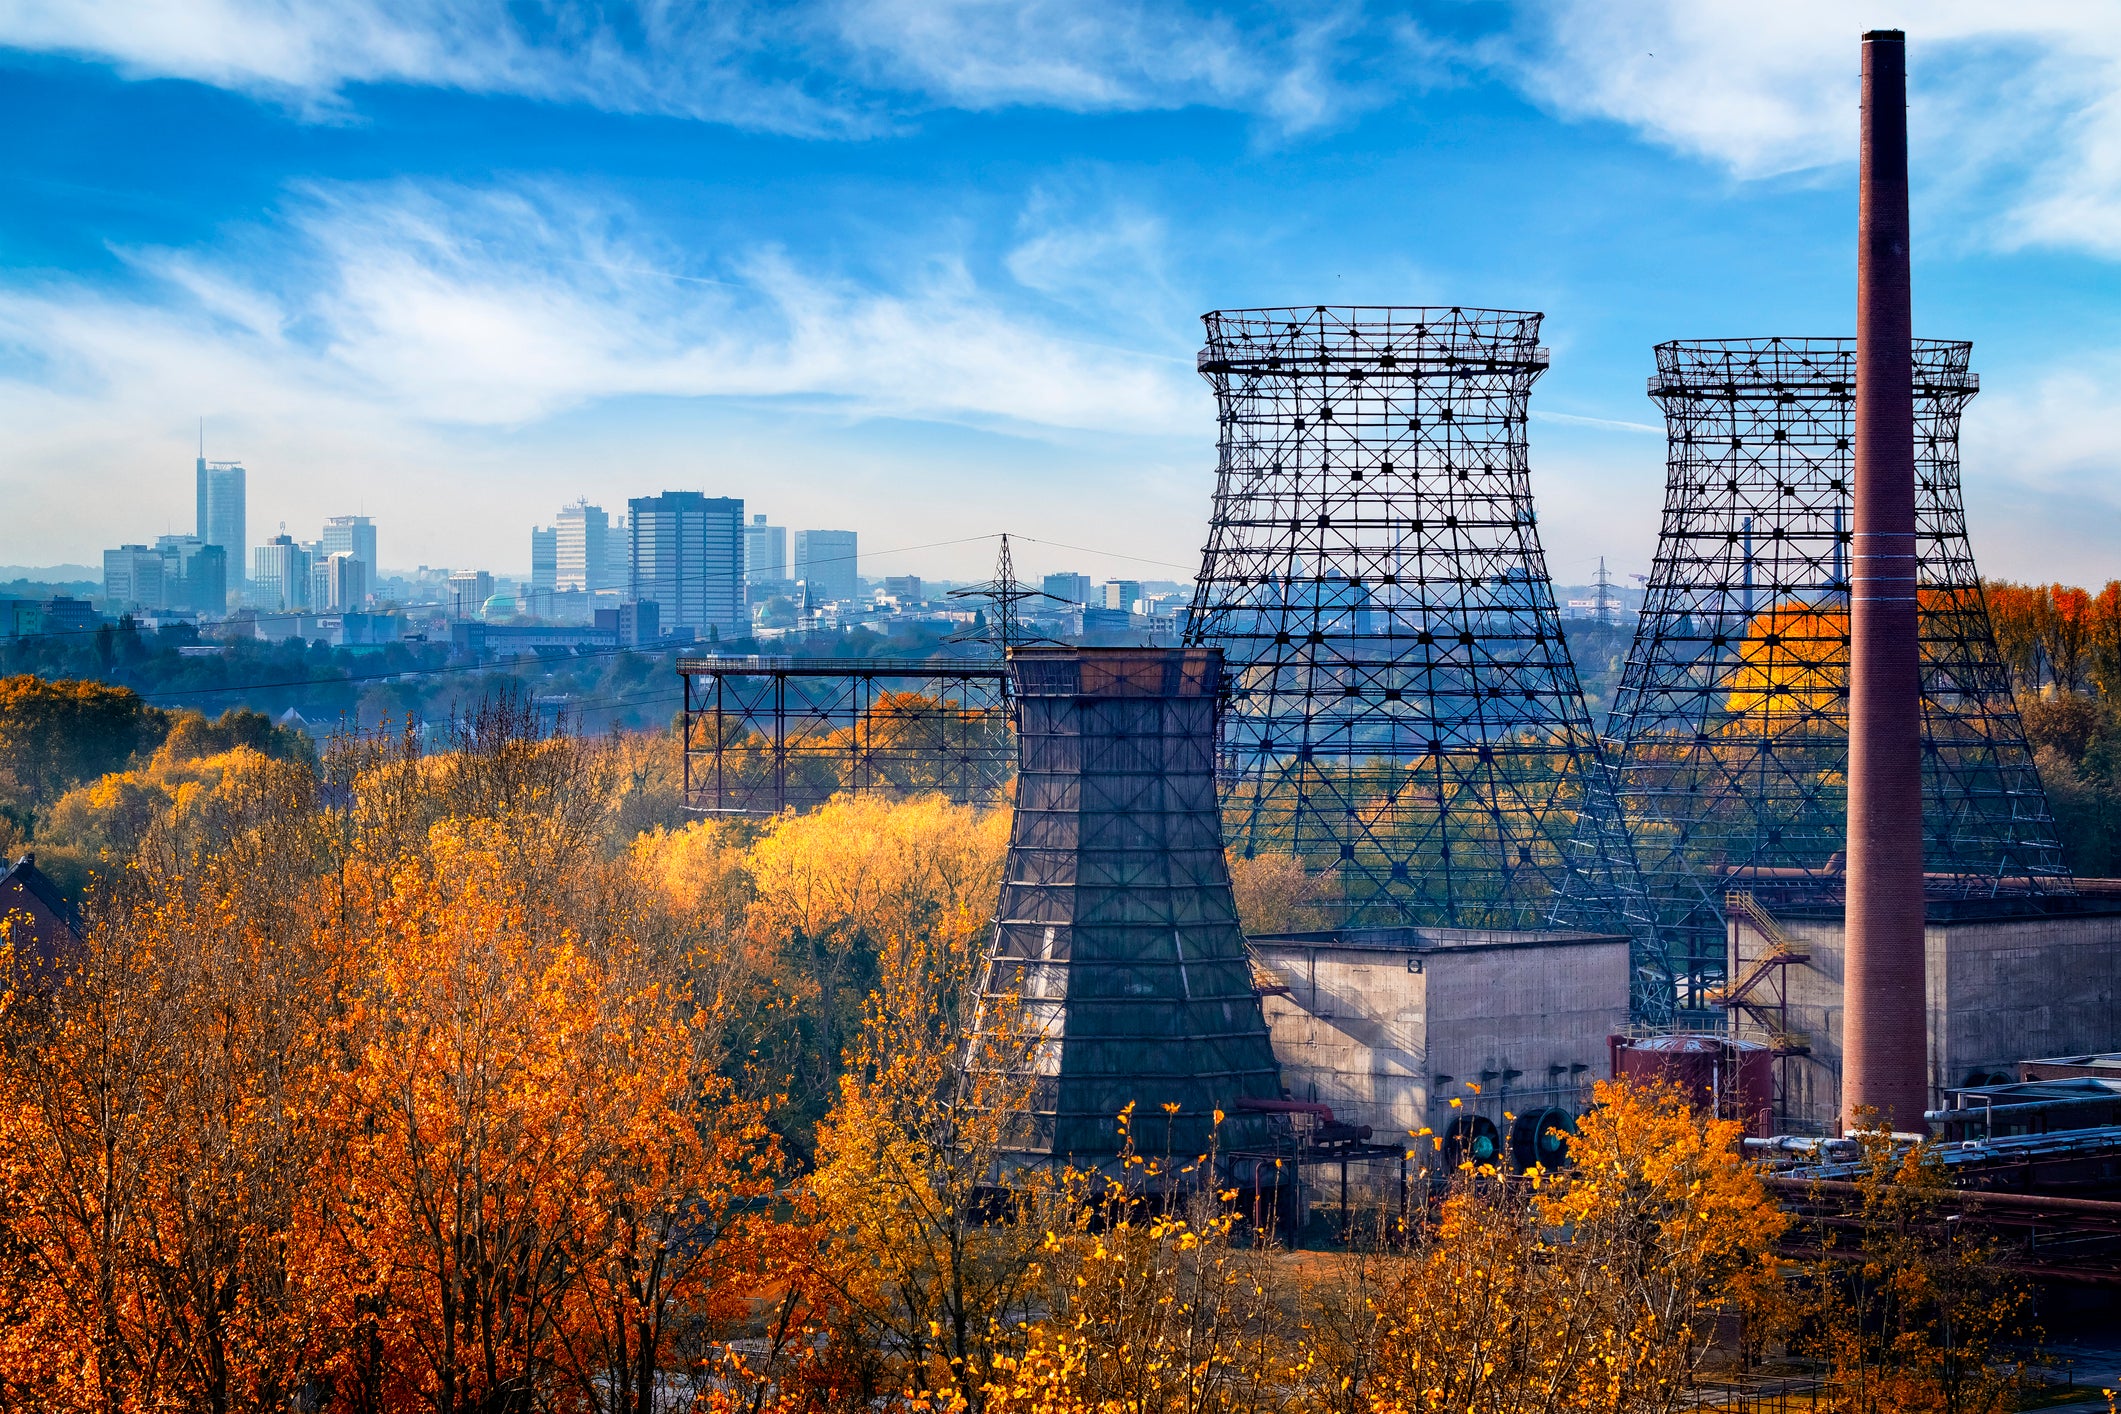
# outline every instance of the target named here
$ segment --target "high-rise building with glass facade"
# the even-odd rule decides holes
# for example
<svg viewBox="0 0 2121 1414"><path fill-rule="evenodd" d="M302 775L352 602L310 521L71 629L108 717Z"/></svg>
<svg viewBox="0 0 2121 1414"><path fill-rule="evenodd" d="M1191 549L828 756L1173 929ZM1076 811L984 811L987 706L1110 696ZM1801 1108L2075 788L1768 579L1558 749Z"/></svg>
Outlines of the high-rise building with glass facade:
<svg viewBox="0 0 2121 1414"><path fill-rule="evenodd" d="M105 551L103 555L104 598L108 612L121 612L132 609L156 609L169 607L165 596L163 559L159 550L143 545L128 545Z"/></svg>
<svg viewBox="0 0 2121 1414"><path fill-rule="evenodd" d="M856 599L858 591L857 566L857 532L843 530L804 530L795 533L793 577L806 585L806 598L813 606Z"/></svg>
<svg viewBox="0 0 2121 1414"><path fill-rule="evenodd" d="M556 541L555 588L562 591L578 590L593 591L612 587L609 576L610 554L608 543L609 519L603 508L579 500L560 511L555 523Z"/></svg>
<svg viewBox="0 0 2121 1414"><path fill-rule="evenodd" d="M530 586L533 593L549 593L557 588L557 528L533 528L531 532L531 563Z"/></svg>
<svg viewBox="0 0 2121 1414"><path fill-rule="evenodd" d="M765 514L756 514L744 529L745 581L752 584L771 583L790 579L788 552L788 532L785 526L768 525Z"/></svg>
<svg viewBox="0 0 2121 1414"><path fill-rule="evenodd" d="M196 464L196 535L207 544L220 546L226 554L226 562L238 576L250 560L247 538L247 508L246 471L241 462L209 462L201 455Z"/></svg>
<svg viewBox="0 0 2121 1414"><path fill-rule="evenodd" d="M701 639L738 634L747 622L743 598L743 502L736 498L711 498L697 492L670 492L629 501L630 569L627 599L658 604L661 628L690 628Z"/></svg>
<svg viewBox="0 0 2121 1414"><path fill-rule="evenodd" d="M372 586L380 576L380 567L377 555L376 529L370 517L351 515L332 517L325 522L321 539L321 551L324 558L342 552L351 554L365 566L365 583Z"/></svg>
<svg viewBox="0 0 2121 1414"><path fill-rule="evenodd" d="M307 548L283 531L254 551L251 576L253 598L260 609L273 613L307 610L310 606L312 556Z"/></svg>
<svg viewBox="0 0 2121 1414"><path fill-rule="evenodd" d="M156 549L163 561L164 595L171 607L213 616L221 616L227 609L227 556L222 547L208 544L197 535L165 535L157 538Z"/></svg>

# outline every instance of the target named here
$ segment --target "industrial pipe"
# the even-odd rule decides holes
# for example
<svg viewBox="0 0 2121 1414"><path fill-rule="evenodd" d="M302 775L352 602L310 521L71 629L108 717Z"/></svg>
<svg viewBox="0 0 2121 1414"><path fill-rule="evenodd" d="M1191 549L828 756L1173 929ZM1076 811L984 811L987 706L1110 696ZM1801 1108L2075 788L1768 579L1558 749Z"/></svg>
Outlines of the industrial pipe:
<svg viewBox="0 0 2121 1414"><path fill-rule="evenodd" d="M2066 1112L2101 1107L2121 1109L2121 1091L2106 1096L2072 1097L2001 1104L1968 1105L1960 1108L1927 1111L1924 1118L1932 1124L1962 1123L1979 1120L1985 1121L1997 1119L2012 1120L2043 1113Z"/></svg>
<svg viewBox="0 0 2121 1414"><path fill-rule="evenodd" d="M1863 35L1855 405L1846 897L1845 1034L1840 1118L1844 1132L1871 1123L1904 1130L1927 1108L1920 666L1918 632L1905 36L1882 29Z"/></svg>

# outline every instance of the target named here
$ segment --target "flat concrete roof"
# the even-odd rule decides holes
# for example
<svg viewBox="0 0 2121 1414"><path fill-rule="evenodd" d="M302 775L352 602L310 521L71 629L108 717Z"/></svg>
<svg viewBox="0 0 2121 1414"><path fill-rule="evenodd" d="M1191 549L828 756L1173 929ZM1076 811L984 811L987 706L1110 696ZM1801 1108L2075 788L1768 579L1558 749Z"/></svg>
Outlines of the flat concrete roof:
<svg viewBox="0 0 2121 1414"><path fill-rule="evenodd" d="M1255 948L1415 953L1612 945L1629 946L1627 935L1563 929L1523 930L1400 926L1257 935L1247 939Z"/></svg>
<svg viewBox="0 0 2121 1414"><path fill-rule="evenodd" d="M2121 912L2121 898L2095 895L2044 894L1951 899L1931 897L1925 901L1925 918L1929 924L1982 923L2029 923L2062 919L2111 916ZM1842 922L1845 906L1837 902L1775 902L1769 898L1762 900L1778 919Z"/></svg>

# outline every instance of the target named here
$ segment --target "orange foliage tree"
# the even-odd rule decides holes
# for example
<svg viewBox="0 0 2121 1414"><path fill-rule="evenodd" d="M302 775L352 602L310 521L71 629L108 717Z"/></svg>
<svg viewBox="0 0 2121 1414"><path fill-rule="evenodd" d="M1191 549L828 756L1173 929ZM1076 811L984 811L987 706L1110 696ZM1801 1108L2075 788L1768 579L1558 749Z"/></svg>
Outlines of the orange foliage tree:
<svg viewBox="0 0 2121 1414"><path fill-rule="evenodd" d="M326 791L308 763L267 763L228 773L184 815L166 812L100 902L88 940L58 976L17 968L0 1022L0 1264L0 1404L46 1408L331 1408L464 1410L551 1404L648 1411L707 1356L707 1344L745 1311L753 1206L771 1193L776 1154L758 1102L733 1094L719 997L695 992L696 954L714 942L639 862L600 833L617 796L600 747L539 738L504 713L449 758L369 743L325 764Z"/></svg>

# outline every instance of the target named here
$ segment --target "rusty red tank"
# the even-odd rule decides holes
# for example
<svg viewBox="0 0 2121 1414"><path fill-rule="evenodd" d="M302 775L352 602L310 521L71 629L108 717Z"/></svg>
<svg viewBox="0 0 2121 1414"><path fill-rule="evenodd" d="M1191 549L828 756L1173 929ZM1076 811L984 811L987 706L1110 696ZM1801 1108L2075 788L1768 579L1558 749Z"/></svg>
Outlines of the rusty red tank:
<svg viewBox="0 0 2121 1414"><path fill-rule="evenodd" d="M1749 1137L1767 1137L1772 1129L1772 1053L1761 1043L1698 1033L1677 1033L1643 1038L1613 1037L1609 1039L1614 1077L1648 1085L1661 1081L1677 1086L1698 1107L1709 1109L1716 1117L1741 1121Z"/></svg>

